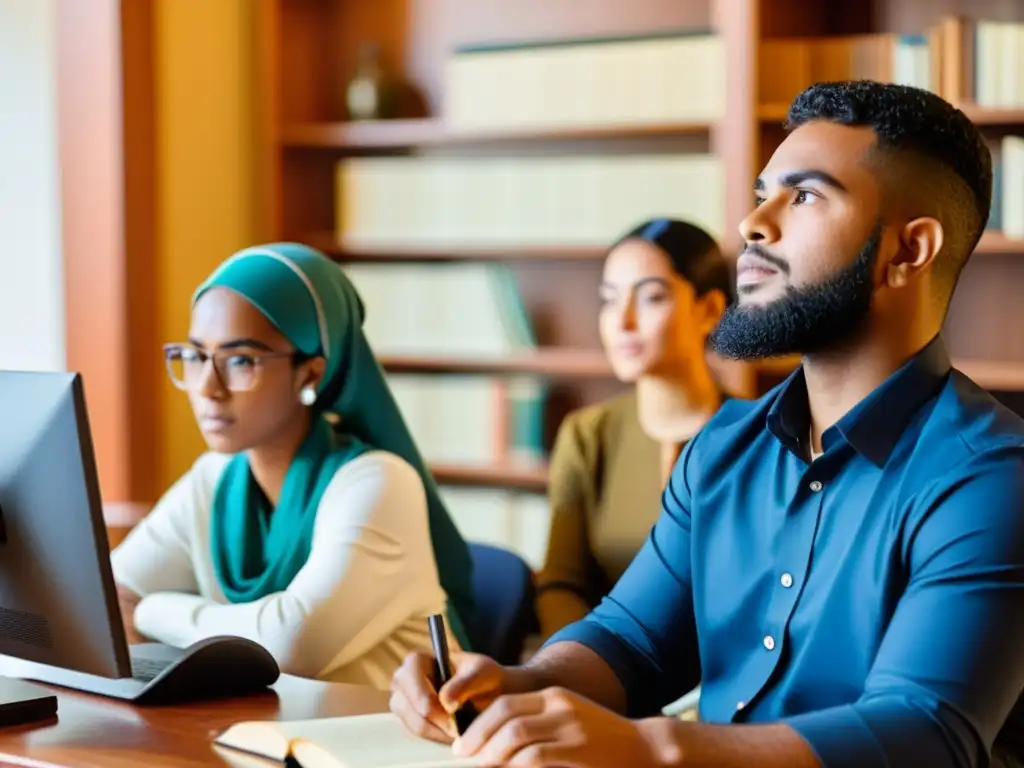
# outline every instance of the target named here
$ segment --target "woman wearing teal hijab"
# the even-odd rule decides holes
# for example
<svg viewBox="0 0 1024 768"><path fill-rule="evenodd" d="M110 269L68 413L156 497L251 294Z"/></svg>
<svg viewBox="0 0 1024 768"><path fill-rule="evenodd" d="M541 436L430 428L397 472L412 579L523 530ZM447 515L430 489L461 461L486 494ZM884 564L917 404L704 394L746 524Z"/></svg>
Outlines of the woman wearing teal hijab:
<svg viewBox="0 0 1024 768"><path fill-rule="evenodd" d="M209 448L111 555L128 626L139 636L180 647L211 635L232 634L254 639L273 653L284 671L303 676L388 687L391 674L410 650L430 648L426 616L445 611L453 644L469 646L465 629L473 620L471 555L445 508L362 331L365 308L343 271L316 250L284 242L245 249L225 261L194 293L189 343L168 345L165 351L172 380L187 393Z"/></svg>

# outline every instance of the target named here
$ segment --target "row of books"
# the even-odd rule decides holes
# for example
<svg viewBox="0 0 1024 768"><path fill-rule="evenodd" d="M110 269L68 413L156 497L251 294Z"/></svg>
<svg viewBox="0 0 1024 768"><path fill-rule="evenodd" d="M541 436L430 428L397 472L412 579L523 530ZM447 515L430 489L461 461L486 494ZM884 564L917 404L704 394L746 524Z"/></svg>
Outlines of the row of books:
<svg viewBox="0 0 1024 768"><path fill-rule="evenodd" d="M985 108L1024 108L1024 24L945 15L918 36L884 33L828 37L783 38L764 41L759 52L759 104L787 103L808 84L818 81L852 79L872 79L906 84L930 90L955 104L972 103Z"/></svg>
<svg viewBox="0 0 1024 768"><path fill-rule="evenodd" d="M495 359L536 349L538 343L515 278L507 265L496 263L454 262L439 264L407 263L353 263L342 267L359 292L367 308L364 330L374 351L381 357L411 355ZM545 460L544 421L547 388L544 379L530 375L507 376L388 373L389 384L426 461L467 466L540 465Z"/></svg>
<svg viewBox="0 0 1024 768"><path fill-rule="evenodd" d="M933 68L933 53L928 38L922 35L868 34L851 36L777 39L764 41L759 52L758 81L758 99L761 104L787 104L812 82L855 79L868 79L904 84L935 91L939 88Z"/></svg>
<svg viewBox="0 0 1024 768"><path fill-rule="evenodd" d="M956 102L972 102L982 107L1000 109L1024 107L1024 24L977 19L947 18L948 33L942 37L941 55L950 59L951 65L961 72L960 92L949 93L947 97Z"/></svg>
<svg viewBox="0 0 1024 768"><path fill-rule="evenodd" d="M336 222L338 242L351 248L416 248L560 245L604 246L638 222L657 216L681 217L704 227L714 236L722 237L724 226L724 180L721 160L711 153L543 156L463 156L356 157L339 160L336 177Z"/></svg>
<svg viewBox="0 0 1024 768"><path fill-rule="evenodd" d="M435 355L493 359L537 349L536 333L512 270L505 263L460 261L429 264L413 262L347 263L340 266L359 291L367 310L363 329L378 356ZM548 383L543 377L528 375L427 374L389 372L386 379L424 458L429 464L476 468L546 467L545 423ZM516 552L534 569L542 567L550 523L550 507L545 493L514 489L444 484L442 476L440 492L460 532L469 540L497 545Z"/></svg>
<svg viewBox="0 0 1024 768"><path fill-rule="evenodd" d="M705 31L668 33L634 38L562 40L499 46L470 46L454 50L446 60L443 111L446 124L451 131L473 132L634 125L685 122L715 122L724 115L726 89L724 44L719 36Z"/></svg>
<svg viewBox="0 0 1024 768"><path fill-rule="evenodd" d="M364 329L375 352L380 356L433 355L493 358L536 348L535 330L527 314L514 276L506 264L454 262L437 264L407 263L351 263L342 267L360 293L367 309ZM540 377L527 375L503 376L401 373L387 373L390 388L425 460L430 464L475 468L518 467L544 468L546 461L544 414L547 400L547 382ZM501 546L516 552L535 568L541 567L546 546L550 516L546 494L501 488L441 485L440 491L459 530L467 539Z"/></svg>
<svg viewBox="0 0 1024 768"><path fill-rule="evenodd" d="M446 61L443 110L446 125L453 131L474 132L656 124L714 122L724 116L726 85L724 40L709 31L699 30L632 38L564 40L494 46L468 46L451 51ZM945 14L934 24L915 35L888 33L764 40L759 51L759 104L788 103L801 90L814 81L865 78L903 83L931 90L956 103L971 103L990 108L1018 108L1024 106L1024 24ZM700 77L679 75L700 72Z"/></svg>
<svg viewBox="0 0 1024 768"><path fill-rule="evenodd" d="M535 570L542 568L550 530L550 506L545 494L495 488L441 485L440 492L456 526L467 540L499 546L516 552Z"/></svg>
<svg viewBox="0 0 1024 768"><path fill-rule="evenodd" d="M989 230L1002 232L1007 238L1024 239L1024 137L1012 135L1004 136L994 153L993 174L993 193L990 217L988 223Z"/></svg>

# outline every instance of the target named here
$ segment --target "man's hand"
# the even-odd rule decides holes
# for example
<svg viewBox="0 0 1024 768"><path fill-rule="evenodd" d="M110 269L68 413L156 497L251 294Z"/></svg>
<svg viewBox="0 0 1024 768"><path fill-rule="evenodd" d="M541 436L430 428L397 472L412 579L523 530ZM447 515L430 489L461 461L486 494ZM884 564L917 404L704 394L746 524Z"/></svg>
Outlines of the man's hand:
<svg viewBox="0 0 1024 768"><path fill-rule="evenodd" d="M476 654L452 653L453 677L436 693L433 680L434 658L422 652L414 652L408 656L392 678L390 708L410 731L418 736L443 743L452 743L457 735L452 715L467 702L471 702L481 712L507 689L509 671L488 657Z"/></svg>
<svg viewBox="0 0 1024 768"><path fill-rule="evenodd" d="M669 724L662 719L631 720L616 714L572 692L559 688L548 688L539 692L501 696L482 712L465 734L455 741L454 750L459 756L472 756L479 765L500 765L571 768L651 768L678 764L682 755L672 742Z"/></svg>
<svg viewBox="0 0 1024 768"><path fill-rule="evenodd" d="M134 626L134 611L141 600L141 596L117 583L116 587L126 640L129 645L149 641L138 633Z"/></svg>

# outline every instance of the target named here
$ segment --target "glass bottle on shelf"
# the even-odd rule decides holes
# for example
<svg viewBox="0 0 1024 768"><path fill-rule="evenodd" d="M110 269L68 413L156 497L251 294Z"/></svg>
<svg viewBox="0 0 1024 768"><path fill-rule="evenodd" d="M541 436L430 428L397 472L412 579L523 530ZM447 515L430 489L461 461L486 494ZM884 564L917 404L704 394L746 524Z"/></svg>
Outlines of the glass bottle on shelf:
<svg viewBox="0 0 1024 768"><path fill-rule="evenodd" d="M380 61L380 46L375 43L365 43L359 50L355 74L348 84L346 91L346 103L349 119L355 121L394 118L395 102L395 87L384 74Z"/></svg>

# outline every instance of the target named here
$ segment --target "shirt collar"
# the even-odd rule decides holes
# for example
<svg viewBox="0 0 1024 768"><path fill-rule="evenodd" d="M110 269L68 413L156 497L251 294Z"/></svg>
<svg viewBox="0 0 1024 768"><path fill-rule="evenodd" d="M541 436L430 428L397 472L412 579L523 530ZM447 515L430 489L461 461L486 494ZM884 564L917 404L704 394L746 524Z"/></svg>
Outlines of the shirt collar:
<svg viewBox="0 0 1024 768"><path fill-rule="evenodd" d="M952 366L941 337L937 336L823 434L822 445L825 452L837 440L841 438L879 467L884 465L902 433L914 415L942 386ZM797 454L802 455L801 445L807 438L810 427L810 420L805 379L802 364L783 383L767 414L767 427L783 444Z"/></svg>

